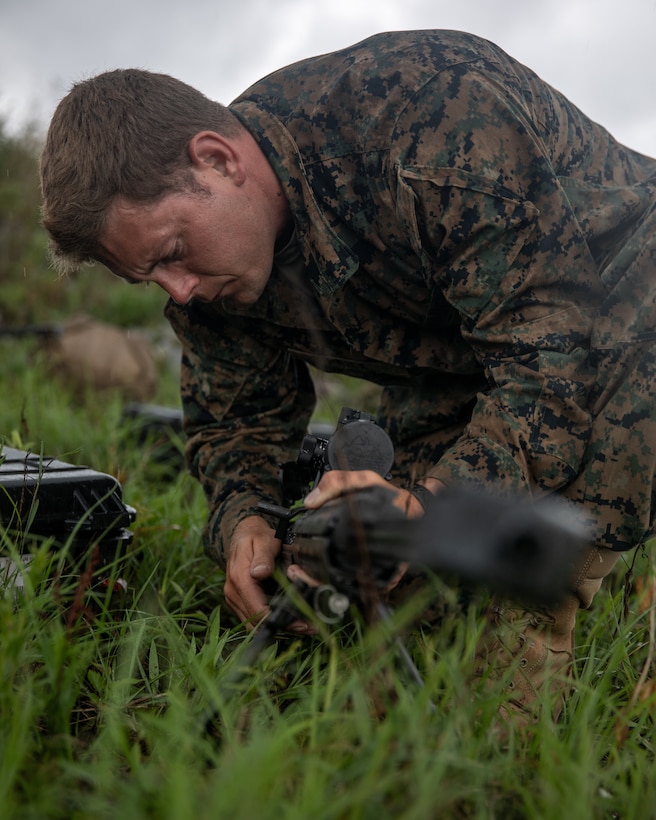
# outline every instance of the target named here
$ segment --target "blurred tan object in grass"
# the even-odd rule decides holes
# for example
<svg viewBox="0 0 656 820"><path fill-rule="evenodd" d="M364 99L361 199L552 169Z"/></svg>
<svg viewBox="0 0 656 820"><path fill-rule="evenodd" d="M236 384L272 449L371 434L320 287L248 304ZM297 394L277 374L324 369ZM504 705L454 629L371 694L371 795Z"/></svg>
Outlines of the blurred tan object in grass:
<svg viewBox="0 0 656 820"><path fill-rule="evenodd" d="M100 391L120 391L128 398L140 401L146 401L154 396L157 385L157 369L154 355L146 338L139 331L127 330L94 319L84 314L74 316L61 324L59 332L48 337L44 344L49 370L74 390L76 394L82 394L89 389Z"/></svg>

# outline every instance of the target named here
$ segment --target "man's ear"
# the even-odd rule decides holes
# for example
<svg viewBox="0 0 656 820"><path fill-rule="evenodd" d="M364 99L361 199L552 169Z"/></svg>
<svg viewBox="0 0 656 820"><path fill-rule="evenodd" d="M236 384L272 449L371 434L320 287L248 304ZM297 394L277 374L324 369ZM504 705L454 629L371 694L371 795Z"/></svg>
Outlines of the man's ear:
<svg viewBox="0 0 656 820"><path fill-rule="evenodd" d="M213 131L203 131L194 135L189 143L189 154L192 165L200 171L207 170L211 168L219 172L223 176L238 181L242 181L243 171L240 154L234 141L226 138Z"/></svg>

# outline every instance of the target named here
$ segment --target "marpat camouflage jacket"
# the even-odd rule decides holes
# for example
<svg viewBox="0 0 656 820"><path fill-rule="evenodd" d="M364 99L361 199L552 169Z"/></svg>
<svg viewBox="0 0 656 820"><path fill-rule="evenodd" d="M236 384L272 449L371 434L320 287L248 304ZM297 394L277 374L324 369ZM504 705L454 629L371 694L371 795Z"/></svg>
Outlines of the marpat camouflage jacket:
<svg viewBox="0 0 656 820"><path fill-rule="evenodd" d="M447 482L489 483L536 497L565 487L577 475L591 430L589 396L597 371L589 354L593 322L607 293L624 272L616 253L654 202L655 161L626 149L537 76L488 41L449 30L381 34L342 51L306 60L267 76L233 102L231 108L258 141L284 187L293 214L302 262L295 276L275 268L262 298L249 309L229 304L167 306L167 314L183 344L182 390L191 469L202 481L210 506L208 548L218 559L237 522L262 499L279 502L278 466L295 457L315 402L306 363L384 384L381 416L396 446L399 482L432 476ZM597 332L595 344L614 343L613 322Z"/></svg>

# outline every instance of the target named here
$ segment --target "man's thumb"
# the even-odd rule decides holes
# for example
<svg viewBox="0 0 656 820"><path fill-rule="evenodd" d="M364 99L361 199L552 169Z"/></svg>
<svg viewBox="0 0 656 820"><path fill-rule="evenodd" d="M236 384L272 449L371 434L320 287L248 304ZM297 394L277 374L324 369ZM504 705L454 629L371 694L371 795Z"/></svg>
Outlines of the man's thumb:
<svg viewBox="0 0 656 820"><path fill-rule="evenodd" d="M257 580L261 580L270 576L273 570L272 562L267 556L255 554L252 563L251 561L250 576Z"/></svg>

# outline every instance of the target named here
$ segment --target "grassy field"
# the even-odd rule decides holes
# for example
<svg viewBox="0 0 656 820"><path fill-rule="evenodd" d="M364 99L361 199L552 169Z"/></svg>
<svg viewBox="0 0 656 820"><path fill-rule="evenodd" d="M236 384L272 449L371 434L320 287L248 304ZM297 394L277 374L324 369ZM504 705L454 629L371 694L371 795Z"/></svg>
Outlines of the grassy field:
<svg viewBox="0 0 656 820"><path fill-rule="evenodd" d="M529 734L509 730L504 738L495 729L500 690L479 691L467 685L479 623L472 612L446 619L440 630L410 629L411 611L398 613L398 627L426 683L420 690L408 678L384 634L364 627L356 613L347 625L312 638L281 639L265 650L246 675L238 678L240 651L252 641L221 603L222 572L204 557L200 542L206 507L196 485L181 469L164 474L153 463L151 446L136 447L132 431L122 421L124 398L115 394L75 394L49 372L48 359L36 338L1 337L0 342L0 437L5 442L118 476L126 502L137 510L129 553L113 570L129 583L126 595L86 594L81 576L65 574L66 548L34 543L21 594L10 584L0 591L0 818L123 818L245 818L417 818L648 818L656 816L654 622L656 610L653 556L643 551L628 556L578 625L575 690L558 725L546 718ZM107 321L146 328L157 347L160 379L155 401L175 407L177 396L170 340L161 326L162 297L154 289L128 288L98 270L61 282L42 265L27 263L0 282L0 304L5 323L57 322L81 310ZM342 403L370 400L355 383L324 384L322 412L334 420ZM2 553L16 558L22 542L0 529ZM451 597L451 591L435 578L432 593ZM216 714L209 733L205 722L209 708ZM635 558L632 576L627 580L628 563Z"/></svg>

